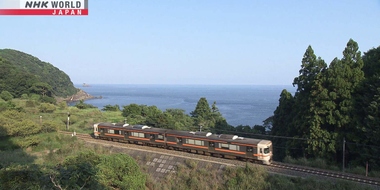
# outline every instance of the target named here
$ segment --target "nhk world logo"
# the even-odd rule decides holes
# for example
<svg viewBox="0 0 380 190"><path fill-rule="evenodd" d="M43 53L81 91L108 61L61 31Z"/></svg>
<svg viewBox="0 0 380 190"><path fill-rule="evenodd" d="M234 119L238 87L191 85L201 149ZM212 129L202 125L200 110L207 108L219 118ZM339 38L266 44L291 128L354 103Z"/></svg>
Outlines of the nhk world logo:
<svg viewBox="0 0 380 190"><path fill-rule="evenodd" d="M0 15L88 15L88 0L63 1L57 0L34 1L24 0L0 0Z"/></svg>

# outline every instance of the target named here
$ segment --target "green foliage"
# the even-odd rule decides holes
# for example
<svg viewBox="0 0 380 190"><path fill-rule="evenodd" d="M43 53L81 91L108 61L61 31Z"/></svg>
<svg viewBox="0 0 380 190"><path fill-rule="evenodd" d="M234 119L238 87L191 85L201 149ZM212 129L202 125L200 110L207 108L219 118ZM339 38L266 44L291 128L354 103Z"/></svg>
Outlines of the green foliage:
<svg viewBox="0 0 380 190"><path fill-rule="evenodd" d="M43 182L47 182L48 179L45 177L39 166L35 165L13 165L4 169L0 170L0 188L3 189L29 189L34 190L42 189L43 187Z"/></svg>
<svg viewBox="0 0 380 190"><path fill-rule="evenodd" d="M379 146L380 126L380 84L380 47L372 49L365 53L363 59L357 43L350 38L341 59L335 58L328 67L322 59L316 57L310 45L306 51L303 58L299 76L294 79L293 85L297 85L297 92L293 98L290 93L283 91L280 97L279 105L274 113L271 133L279 136L298 137L312 140L304 141L273 138L274 148L279 147L274 155L276 160L281 160L287 155L298 157L314 158L317 167L325 167L326 163L317 158L326 158L340 163L342 152L342 144L343 138L350 142ZM366 146L358 146L350 143L346 148L349 153L345 155L349 164L360 166L367 161L375 169L379 169L380 150Z"/></svg>
<svg viewBox="0 0 380 190"><path fill-rule="evenodd" d="M19 112L15 110L7 110L9 111L4 111L0 116L0 127L2 128L0 136L20 136L24 137L30 135L39 133L41 131L41 127L32 121L24 118L25 117L25 113Z"/></svg>
<svg viewBox="0 0 380 190"><path fill-rule="evenodd" d="M133 158L125 154L114 154L102 159L100 164L98 166L99 171L97 175L100 183L105 186L114 188L119 189L133 189L131 190L140 189L145 189L145 178L144 174L140 171L139 167Z"/></svg>
<svg viewBox="0 0 380 190"><path fill-rule="evenodd" d="M67 102L65 101L63 101L58 104L58 105L61 110L65 110L67 107Z"/></svg>
<svg viewBox="0 0 380 190"><path fill-rule="evenodd" d="M79 109L85 109L98 108L94 106L89 104L84 103L83 99L82 101L81 99L80 102L75 104L75 108L76 107Z"/></svg>
<svg viewBox="0 0 380 190"><path fill-rule="evenodd" d="M52 97L46 96L41 96L39 100L41 102L53 104L56 104L56 99Z"/></svg>
<svg viewBox="0 0 380 190"><path fill-rule="evenodd" d="M190 112L190 115L193 117L199 118L200 117L204 118L208 117L211 113L211 109L205 97L201 97L197 104L197 105L194 111Z"/></svg>
<svg viewBox="0 0 380 190"><path fill-rule="evenodd" d="M126 106L122 106L123 108L122 113L123 117L127 117L131 115L135 116L136 115L141 115L142 111L142 109L139 105L135 104L131 104Z"/></svg>
<svg viewBox="0 0 380 190"><path fill-rule="evenodd" d="M0 98L6 101L12 100L13 98L12 94L7 91L6 92L5 90L0 93Z"/></svg>
<svg viewBox="0 0 380 190"><path fill-rule="evenodd" d="M258 166L247 164L245 168L240 167L235 170L228 172L228 175L227 180L225 184L225 189L237 189L235 190L244 189L268 189L270 185L266 180L268 176L267 172L265 170L262 166Z"/></svg>
<svg viewBox="0 0 380 190"><path fill-rule="evenodd" d="M60 128L58 127L63 125L59 122L55 120L46 120L48 121L44 121L42 122L42 126L41 130L44 132L55 132L59 129Z"/></svg>
<svg viewBox="0 0 380 190"><path fill-rule="evenodd" d="M48 103L41 103L39 109L40 112L45 113L51 113L55 111L56 109L55 105Z"/></svg>
<svg viewBox="0 0 380 190"><path fill-rule="evenodd" d="M28 99L29 99L29 98L28 94L22 94L20 98L25 100Z"/></svg>
<svg viewBox="0 0 380 190"><path fill-rule="evenodd" d="M77 90L73 85L68 75L51 64L46 62L44 62L35 57L25 53L19 51L8 49L0 50L0 56L4 58L0 60L0 67L2 71L6 74L3 78L1 77L2 73L0 71L0 85L4 80L4 83L7 83L6 88L11 89L10 92L15 94L16 97L18 97L22 94L28 93L30 87L32 91L36 90L33 85L38 83L39 84L44 83L43 87L48 87L44 84L48 84L51 88L51 89L44 88L47 95L50 91L54 95L63 97L75 94ZM35 87L40 88L39 93L44 94L40 87L37 86ZM2 90L0 87L0 91Z"/></svg>
<svg viewBox="0 0 380 190"><path fill-rule="evenodd" d="M116 104L117 105L111 106L113 105L105 105L103 109L101 110L104 111L120 111L120 106Z"/></svg>
<svg viewBox="0 0 380 190"><path fill-rule="evenodd" d="M25 102L25 106L29 108L31 107L35 107L35 105L34 101L30 100L28 100Z"/></svg>

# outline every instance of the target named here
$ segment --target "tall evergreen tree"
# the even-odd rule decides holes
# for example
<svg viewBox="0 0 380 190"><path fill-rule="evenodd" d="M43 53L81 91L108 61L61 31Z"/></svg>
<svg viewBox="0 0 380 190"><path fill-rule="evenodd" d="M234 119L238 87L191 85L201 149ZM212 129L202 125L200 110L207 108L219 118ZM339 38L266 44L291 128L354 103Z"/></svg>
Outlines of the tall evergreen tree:
<svg viewBox="0 0 380 190"><path fill-rule="evenodd" d="M295 95L295 108L293 113L294 115L292 122L295 129L290 135L305 138L319 137L313 133L318 133L312 125L313 125L312 121L315 116L312 109L313 103L310 103L313 89L314 86L318 77L321 78L321 73L325 70L327 66L325 62L321 58L316 56L311 46L308 46L305 53L303 57L300 72L299 70L300 75L294 79L293 85L297 85L297 91ZM310 141L308 145L302 142L294 142L292 146L301 147L308 149L313 149L307 146L313 145Z"/></svg>
<svg viewBox="0 0 380 190"><path fill-rule="evenodd" d="M292 116L292 114L294 109L293 107L295 103L292 95L293 94L289 93L285 88L281 93L279 101L279 105L274 112L272 127L271 133L274 135L281 136L289 136L293 135L293 131L294 127L292 127L293 114ZM290 154L290 147L286 140L277 138L273 140L274 146L274 147L278 149L273 150L275 151L274 155L276 160L282 160L289 152Z"/></svg>

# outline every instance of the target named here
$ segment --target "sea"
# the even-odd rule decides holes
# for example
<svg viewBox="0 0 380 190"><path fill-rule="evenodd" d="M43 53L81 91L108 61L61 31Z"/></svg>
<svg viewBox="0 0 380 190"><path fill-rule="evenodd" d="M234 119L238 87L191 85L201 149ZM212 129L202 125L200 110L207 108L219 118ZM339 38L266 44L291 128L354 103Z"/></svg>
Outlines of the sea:
<svg viewBox="0 0 380 190"><path fill-rule="evenodd" d="M273 113L278 105L281 91L285 88L294 95L296 88L290 85L147 85L115 84L91 84L91 87L82 87L82 85L74 85L78 88L82 89L91 95L97 97L102 95L103 99L94 99L86 100L85 103L93 105L101 109L106 105L119 105L120 107L134 103L139 105L156 106L163 111L170 108L183 109L188 114L195 109L197 103L201 97L205 97L211 106L215 101L220 112L230 125L236 126L239 125L247 125L251 126L258 125L262 125L264 120L273 115Z"/></svg>

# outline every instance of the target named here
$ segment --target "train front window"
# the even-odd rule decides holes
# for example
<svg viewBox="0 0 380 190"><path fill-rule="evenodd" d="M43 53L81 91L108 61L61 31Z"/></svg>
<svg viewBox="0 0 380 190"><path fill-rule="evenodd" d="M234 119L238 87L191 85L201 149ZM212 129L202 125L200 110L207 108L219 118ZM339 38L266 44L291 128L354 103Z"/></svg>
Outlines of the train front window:
<svg viewBox="0 0 380 190"><path fill-rule="evenodd" d="M270 152L269 148L264 148L264 154L269 154Z"/></svg>

